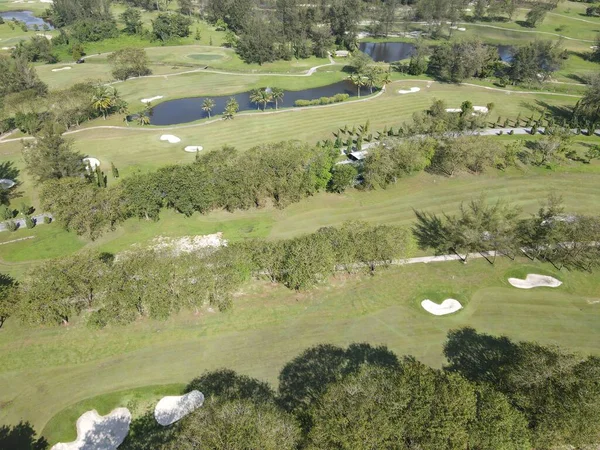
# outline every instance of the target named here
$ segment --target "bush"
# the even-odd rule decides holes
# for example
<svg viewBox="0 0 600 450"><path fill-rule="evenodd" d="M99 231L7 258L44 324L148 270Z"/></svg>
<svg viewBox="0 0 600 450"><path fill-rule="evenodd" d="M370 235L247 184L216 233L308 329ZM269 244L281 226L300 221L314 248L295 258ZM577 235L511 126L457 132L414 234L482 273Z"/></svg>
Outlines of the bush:
<svg viewBox="0 0 600 450"><path fill-rule="evenodd" d="M5 222L6 228L11 232L12 232L16 231L19 227L18 223L13 220L9 220Z"/></svg>
<svg viewBox="0 0 600 450"><path fill-rule="evenodd" d="M26 228L29 229L31 229L35 227L36 225L36 220L34 219L30 216L26 216L25 219Z"/></svg>
<svg viewBox="0 0 600 450"><path fill-rule="evenodd" d="M324 105L341 102L345 101L350 98L349 94L337 94L331 97L322 97L318 99L311 100L307 100L301 99L295 101L294 106L299 107L311 106Z"/></svg>
<svg viewBox="0 0 600 450"><path fill-rule="evenodd" d="M52 222L52 218L48 216L44 216L43 221L44 224L50 224Z"/></svg>
<svg viewBox="0 0 600 450"><path fill-rule="evenodd" d="M9 220L13 218L14 217L14 213L12 209L5 205L0 205L0 220Z"/></svg>

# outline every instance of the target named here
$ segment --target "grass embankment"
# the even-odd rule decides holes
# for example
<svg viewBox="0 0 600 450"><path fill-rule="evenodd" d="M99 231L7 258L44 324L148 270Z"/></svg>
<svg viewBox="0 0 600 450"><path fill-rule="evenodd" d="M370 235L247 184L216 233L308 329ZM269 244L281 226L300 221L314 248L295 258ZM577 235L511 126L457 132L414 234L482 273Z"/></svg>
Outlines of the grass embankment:
<svg viewBox="0 0 600 450"><path fill-rule="evenodd" d="M515 339L536 340L545 344L556 343L576 351L598 353L600 349L599 304L600 280L597 275L565 272L558 273L549 266L522 261L517 264L501 258L494 267L481 259L465 265L453 262L391 268L375 276L340 276L327 286L299 294L278 286L260 283L250 283L236 299L233 312L216 314L203 309L198 315L183 313L164 322L144 320L123 328L110 328L99 331L91 330L76 322L68 327L27 329L10 320L0 334L0 399L4 407L0 410L0 422L10 424L27 417L39 431L61 410L88 398L121 390L158 384L185 383L205 370L226 367L275 383L280 368L307 346L325 342L341 345L363 341L373 344L384 344L399 355L411 354L428 364L439 367L442 362L442 344L449 329L468 325L487 333L506 334ZM525 291L509 287L506 278L521 273L540 273L553 275L565 282L560 288ZM437 300L453 294L466 308L453 316L435 317L423 312L418 303L433 292ZM73 437L66 433L76 413L63 416L70 422L55 421L44 431L58 439Z"/></svg>

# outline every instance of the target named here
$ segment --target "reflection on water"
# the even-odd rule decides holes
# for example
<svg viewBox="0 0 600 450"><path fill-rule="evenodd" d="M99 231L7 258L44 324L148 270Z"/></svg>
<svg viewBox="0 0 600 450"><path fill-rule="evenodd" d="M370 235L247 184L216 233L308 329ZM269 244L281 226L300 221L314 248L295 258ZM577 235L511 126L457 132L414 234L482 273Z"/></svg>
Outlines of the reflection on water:
<svg viewBox="0 0 600 450"><path fill-rule="evenodd" d="M51 24L36 16L30 11L11 11L9 12L4 12L0 13L0 17L1 17L6 21L10 21L15 19L26 24L29 28L33 28L36 24L41 30L45 23L50 29L54 29Z"/></svg>

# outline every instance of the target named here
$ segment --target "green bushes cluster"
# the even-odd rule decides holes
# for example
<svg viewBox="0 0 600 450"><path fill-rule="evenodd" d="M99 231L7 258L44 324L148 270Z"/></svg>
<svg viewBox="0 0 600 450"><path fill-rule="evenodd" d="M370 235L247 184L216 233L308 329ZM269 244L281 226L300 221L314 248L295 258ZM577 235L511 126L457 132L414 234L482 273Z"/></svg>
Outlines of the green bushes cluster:
<svg viewBox="0 0 600 450"><path fill-rule="evenodd" d="M315 233L284 241L273 242L260 240L232 244L214 249L200 249L190 253L182 253L177 248L163 247L125 253L117 257L96 253L82 253L45 263L35 268L18 288L20 302L15 308L15 312L25 323L42 324L68 323L72 317L88 311L87 324L96 327L134 322L139 316L163 319L182 309L193 310L209 304L224 310L232 307L233 293L252 276L265 277L295 290L307 289L325 280L337 270L352 272L365 269L373 271L397 258L403 258L412 252L414 245L410 230L396 226L381 225L372 226L359 222L350 222L339 228L324 228Z"/></svg>
<svg viewBox="0 0 600 450"><path fill-rule="evenodd" d="M322 97L318 99L310 100L306 100L300 99L295 101L294 105L297 107L316 106L320 105L324 105L346 101L350 98L349 94L337 94L331 97Z"/></svg>

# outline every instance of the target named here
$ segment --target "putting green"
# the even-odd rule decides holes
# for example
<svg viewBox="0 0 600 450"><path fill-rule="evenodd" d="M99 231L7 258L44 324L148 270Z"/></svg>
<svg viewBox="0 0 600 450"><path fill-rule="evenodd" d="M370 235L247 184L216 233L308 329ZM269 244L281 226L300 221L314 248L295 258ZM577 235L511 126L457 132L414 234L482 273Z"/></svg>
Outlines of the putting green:
<svg viewBox="0 0 600 450"><path fill-rule="evenodd" d="M212 53L201 53L197 54L188 54L187 57L188 58L201 61L220 60L224 58L224 55L220 54Z"/></svg>

